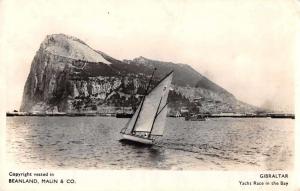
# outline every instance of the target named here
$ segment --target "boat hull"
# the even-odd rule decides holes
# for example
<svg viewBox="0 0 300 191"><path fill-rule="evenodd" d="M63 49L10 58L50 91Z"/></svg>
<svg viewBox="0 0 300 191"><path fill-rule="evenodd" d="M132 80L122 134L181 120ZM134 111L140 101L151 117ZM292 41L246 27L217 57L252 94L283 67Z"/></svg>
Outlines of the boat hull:
<svg viewBox="0 0 300 191"><path fill-rule="evenodd" d="M130 118L134 115L133 114L119 113L117 113L116 116L116 118Z"/></svg>
<svg viewBox="0 0 300 191"><path fill-rule="evenodd" d="M153 144L153 140L152 139L148 139L136 136L125 134L123 134L123 139L128 140L135 142L142 143L142 144L151 145Z"/></svg>

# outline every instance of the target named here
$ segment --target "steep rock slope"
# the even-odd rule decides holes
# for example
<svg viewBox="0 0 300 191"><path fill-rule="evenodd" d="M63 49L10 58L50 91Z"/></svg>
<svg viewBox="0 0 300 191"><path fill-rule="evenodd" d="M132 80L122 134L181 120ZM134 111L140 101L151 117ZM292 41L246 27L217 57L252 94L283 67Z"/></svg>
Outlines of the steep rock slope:
<svg viewBox="0 0 300 191"><path fill-rule="evenodd" d="M24 88L22 104L20 110L23 111L37 111L41 112L50 111L77 112L95 111L102 107L136 106L144 93L151 74L154 68L158 68L151 87L167 73L173 70L175 74L172 84L173 88L169 97L170 107L178 110L182 107L198 106L202 112L239 112L254 111L256 108L236 100L232 94L200 74L188 65L157 61L141 57L131 60L120 61L100 51L94 50L82 41L76 38L62 34L55 34L53 35L48 35L42 43L33 60L29 74ZM201 100L201 104L194 104L194 99Z"/></svg>

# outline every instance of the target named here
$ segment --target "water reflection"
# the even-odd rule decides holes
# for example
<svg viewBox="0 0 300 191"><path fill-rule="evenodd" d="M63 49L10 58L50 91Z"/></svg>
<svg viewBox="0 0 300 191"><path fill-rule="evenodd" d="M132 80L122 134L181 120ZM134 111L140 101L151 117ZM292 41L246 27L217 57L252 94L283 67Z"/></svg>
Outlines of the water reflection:
<svg viewBox="0 0 300 191"><path fill-rule="evenodd" d="M164 161L165 157L164 156L164 151L163 149L159 147L154 146L150 148L148 148L149 158L153 161L160 162Z"/></svg>

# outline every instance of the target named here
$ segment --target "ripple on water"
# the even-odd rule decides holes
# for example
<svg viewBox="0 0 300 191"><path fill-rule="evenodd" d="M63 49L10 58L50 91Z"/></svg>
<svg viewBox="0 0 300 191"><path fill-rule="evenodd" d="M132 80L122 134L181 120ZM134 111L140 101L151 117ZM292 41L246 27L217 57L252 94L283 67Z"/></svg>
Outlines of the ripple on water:
<svg viewBox="0 0 300 191"><path fill-rule="evenodd" d="M291 168L293 164L294 120L247 119L215 119L199 122L195 121L190 122L180 119L168 118L164 137L157 139L157 144L150 148L141 148L120 143L120 130L129 119L121 119L105 117L53 117L49 118L29 117L7 118L7 137L8 152L18 163L32 164L42 168L46 157L50 167L73 168L114 168L125 169L148 168L171 169L227 169L235 168L239 164L247 165L247 169L259 166L262 170L283 169ZM272 159L265 165L267 157ZM36 156L46 156L42 158L33 158Z"/></svg>

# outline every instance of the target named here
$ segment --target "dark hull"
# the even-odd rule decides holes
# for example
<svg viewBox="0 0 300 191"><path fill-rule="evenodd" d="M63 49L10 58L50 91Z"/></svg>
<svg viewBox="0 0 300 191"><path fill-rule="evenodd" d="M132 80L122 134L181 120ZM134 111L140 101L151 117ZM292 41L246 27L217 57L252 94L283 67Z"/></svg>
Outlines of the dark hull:
<svg viewBox="0 0 300 191"><path fill-rule="evenodd" d="M116 116L116 118L130 118L134 115L132 114L127 114L121 113L117 113Z"/></svg>

